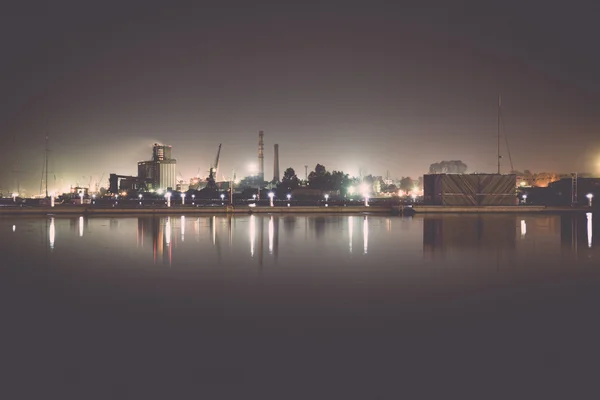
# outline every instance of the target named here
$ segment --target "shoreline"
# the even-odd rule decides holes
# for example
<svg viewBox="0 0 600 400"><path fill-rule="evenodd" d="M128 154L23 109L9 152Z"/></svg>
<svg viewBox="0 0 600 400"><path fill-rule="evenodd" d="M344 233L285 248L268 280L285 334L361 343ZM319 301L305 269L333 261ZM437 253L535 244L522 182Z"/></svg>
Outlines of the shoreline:
<svg viewBox="0 0 600 400"><path fill-rule="evenodd" d="M333 206L329 207L319 206L299 206L285 207L279 206L271 207L267 206L257 207L242 206L234 207L229 206L199 207L186 206L134 208L113 208L84 205L61 205L53 207L0 207L0 216L31 215L133 215L212 214L238 215L245 214L382 214L403 216L433 214L506 214L529 213L546 214L569 213L584 213L593 212L594 208L586 207L563 207L529 206L433 206L416 205L412 207L408 206Z"/></svg>
<svg viewBox="0 0 600 400"><path fill-rule="evenodd" d="M231 207L227 206L207 207L182 207L140 208L108 208L88 206L57 206L53 207L0 207L0 215L112 215L157 215L180 214L294 214L298 213L307 214L318 214L322 213L327 214L391 214L393 210L388 207L366 206L334 206L330 207L308 206L284 207L251 207L245 206Z"/></svg>

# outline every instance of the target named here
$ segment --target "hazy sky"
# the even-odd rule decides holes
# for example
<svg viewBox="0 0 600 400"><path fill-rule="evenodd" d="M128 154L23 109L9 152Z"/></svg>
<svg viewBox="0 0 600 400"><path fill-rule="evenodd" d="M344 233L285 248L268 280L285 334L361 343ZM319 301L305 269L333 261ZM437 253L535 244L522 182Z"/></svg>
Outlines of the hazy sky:
<svg viewBox="0 0 600 400"><path fill-rule="evenodd" d="M600 172L599 97L600 54L597 46L600 30L597 18L600 7L592 2L505 1L439 2L439 6L418 7L419 2L341 1L252 1L176 2L41 2L3 6L0 18L1 71L0 86L0 129L5 140L0 163L0 188L14 191L17 179L30 191L38 191L44 159L44 136L50 135L50 174L65 186L96 180L104 173L136 174L138 160L149 159L153 142L172 144L179 171L186 180L200 170L203 177L212 163L219 143L223 143L220 174L246 176L249 165L257 162L258 130L265 130L265 177L272 178L273 143L280 144L280 170L292 165L303 178L305 164L323 163L327 168L384 175L417 177L428 171L430 163L452 159L464 160L471 172L495 172L497 95L502 92L504 121L515 168L563 172L580 171ZM503 140L503 172L511 170Z"/></svg>

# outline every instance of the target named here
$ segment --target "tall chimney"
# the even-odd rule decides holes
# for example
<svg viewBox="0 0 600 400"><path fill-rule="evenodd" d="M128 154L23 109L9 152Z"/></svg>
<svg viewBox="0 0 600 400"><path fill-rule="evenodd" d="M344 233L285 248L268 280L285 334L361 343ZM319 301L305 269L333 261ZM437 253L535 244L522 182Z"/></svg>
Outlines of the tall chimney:
<svg viewBox="0 0 600 400"><path fill-rule="evenodd" d="M279 163L279 156L278 152L279 148L278 144L274 144L274 173L273 182L276 183L280 182Z"/></svg>
<svg viewBox="0 0 600 400"><path fill-rule="evenodd" d="M263 139L264 137L264 133L263 131L259 131L259 138L258 151L259 171L258 175L260 180L264 182L264 143Z"/></svg>

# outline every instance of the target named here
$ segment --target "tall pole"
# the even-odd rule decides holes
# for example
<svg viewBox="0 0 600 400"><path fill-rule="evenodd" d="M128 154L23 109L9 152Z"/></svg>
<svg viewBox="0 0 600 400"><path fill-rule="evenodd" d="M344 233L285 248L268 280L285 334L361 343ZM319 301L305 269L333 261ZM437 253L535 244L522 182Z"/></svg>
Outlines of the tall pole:
<svg viewBox="0 0 600 400"><path fill-rule="evenodd" d="M501 100L501 96L499 93L498 97L497 126L497 173L499 174L501 173L501 169L500 158L501 160L500 151L500 120Z"/></svg>
<svg viewBox="0 0 600 400"><path fill-rule="evenodd" d="M46 135L46 141L45 168L45 197L47 200L48 196L48 150L49 152L48 145L48 135Z"/></svg>

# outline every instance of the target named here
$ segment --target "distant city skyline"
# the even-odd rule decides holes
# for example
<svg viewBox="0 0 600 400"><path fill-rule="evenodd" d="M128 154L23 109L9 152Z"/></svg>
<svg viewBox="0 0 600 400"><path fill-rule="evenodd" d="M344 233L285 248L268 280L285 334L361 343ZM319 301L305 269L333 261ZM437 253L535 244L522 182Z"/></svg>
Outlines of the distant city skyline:
<svg viewBox="0 0 600 400"><path fill-rule="evenodd" d="M223 143L219 179L235 170L238 177L249 175L257 160L258 130L265 131L265 177L272 177L273 144L279 144L280 172L292 166L303 179L305 164L312 170L317 163L357 176L361 169L365 174L416 177L428 172L429 164L445 160L463 160L471 172L496 172L497 95L501 92L505 126L515 170L600 173L599 58L594 41L600 36L592 7L567 8L536 2L476 3L462 7L442 2L429 9L376 2L321 2L317 5L235 1L226 5L166 7L161 3L123 3L116 7L84 4L28 6L11 4L0 18L0 38L5 62L0 66L2 76L0 126L4 140L0 156L0 187L5 191L16 190L16 181L32 195L39 189L44 161L45 135L50 137L49 183L56 178L62 187L115 173L137 175L137 162L149 159L154 142L172 145L179 172L185 181L199 173L204 178L215 156L219 143ZM511 170L502 138L503 172Z"/></svg>

